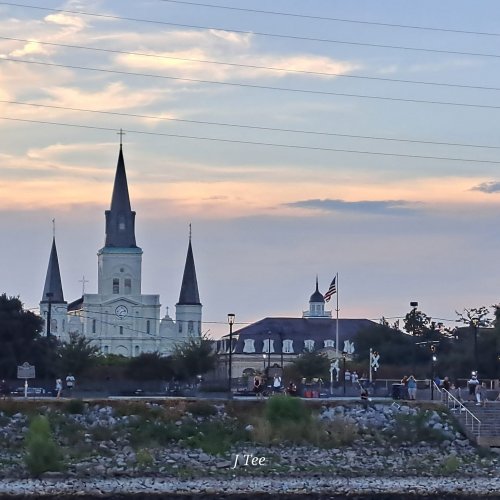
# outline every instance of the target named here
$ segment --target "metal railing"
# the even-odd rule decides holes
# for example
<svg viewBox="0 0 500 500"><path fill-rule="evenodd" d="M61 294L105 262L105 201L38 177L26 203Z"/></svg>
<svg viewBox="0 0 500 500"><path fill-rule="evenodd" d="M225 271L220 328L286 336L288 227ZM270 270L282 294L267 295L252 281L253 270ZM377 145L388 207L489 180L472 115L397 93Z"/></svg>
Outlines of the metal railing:
<svg viewBox="0 0 500 500"><path fill-rule="evenodd" d="M450 392L443 388L438 388L441 395L441 402L446 405L449 410L453 411L457 411L465 413L465 425L471 432L471 433L477 437L479 437L481 433L481 421L469 410L454 396Z"/></svg>

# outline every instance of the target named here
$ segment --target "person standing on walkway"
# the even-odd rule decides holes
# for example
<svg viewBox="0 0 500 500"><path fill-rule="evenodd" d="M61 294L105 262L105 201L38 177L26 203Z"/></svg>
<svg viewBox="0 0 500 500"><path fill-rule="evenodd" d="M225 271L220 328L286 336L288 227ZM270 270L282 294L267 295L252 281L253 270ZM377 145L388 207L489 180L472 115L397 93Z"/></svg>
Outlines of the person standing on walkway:
<svg viewBox="0 0 500 500"><path fill-rule="evenodd" d="M475 399L476 389L479 384L479 381L477 377L477 373L472 371L472 375L468 382L469 392L469 400L473 400Z"/></svg>
<svg viewBox="0 0 500 500"><path fill-rule="evenodd" d="M279 393L281 390L281 377L276 374L274 377L273 382L273 392L275 393Z"/></svg>
<svg viewBox="0 0 500 500"><path fill-rule="evenodd" d="M410 400L416 400L417 383L413 375L412 375L408 378L407 382L407 386L408 394Z"/></svg>
<svg viewBox="0 0 500 500"><path fill-rule="evenodd" d="M66 377L66 386L70 394L71 394L76 382L75 378L70 372Z"/></svg>

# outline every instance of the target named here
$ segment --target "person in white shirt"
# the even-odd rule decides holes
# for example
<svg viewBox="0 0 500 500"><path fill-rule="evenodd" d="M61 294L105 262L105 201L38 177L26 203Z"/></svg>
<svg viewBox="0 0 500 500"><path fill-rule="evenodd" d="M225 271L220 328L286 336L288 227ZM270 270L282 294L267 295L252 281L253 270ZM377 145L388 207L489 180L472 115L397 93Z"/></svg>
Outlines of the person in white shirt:
<svg viewBox="0 0 500 500"><path fill-rule="evenodd" d="M66 376L66 385L67 389L71 392L74 387L75 383L75 378L71 373Z"/></svg>
<svg viewBox="0 0 500 500"><path fill-rule="evenodd" d="M281 377L277 375L274 376L273 385L273 390L275 393L280 392L281 388Z"/></svg>

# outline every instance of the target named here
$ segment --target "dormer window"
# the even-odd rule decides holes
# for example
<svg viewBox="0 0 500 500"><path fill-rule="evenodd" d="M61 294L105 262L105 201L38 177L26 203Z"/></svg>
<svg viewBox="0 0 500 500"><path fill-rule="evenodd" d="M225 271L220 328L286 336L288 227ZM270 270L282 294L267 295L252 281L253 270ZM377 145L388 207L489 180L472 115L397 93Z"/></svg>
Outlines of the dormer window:
<svg viewBox="0 0 500 500"><path fill-rule="evenodd" d="M293 353L293 340L289 339L284 339L283 342L283 353Z"/></svg>
<svg viewBox="0 0 500 500"><path fill-rule="evenodd" d="M124 231L126 228L125 220L124 216L120 216L119 219L118 225L118 229L121 231Z"/></svg>
<svg viewBox="0 0 500 500"><path fill-rule="evenodd" d="M314 349L314 340L308 339L304 341L304 347L306 351L312 352Z"/></svg>

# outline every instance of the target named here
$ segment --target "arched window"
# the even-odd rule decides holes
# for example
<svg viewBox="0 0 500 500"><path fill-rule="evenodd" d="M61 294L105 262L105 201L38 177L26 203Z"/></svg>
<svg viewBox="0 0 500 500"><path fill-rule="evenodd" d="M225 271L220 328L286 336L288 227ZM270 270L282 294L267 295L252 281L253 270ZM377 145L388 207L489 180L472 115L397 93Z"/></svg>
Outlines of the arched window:
<svg viewBox="0 0 500 500"><path fill-rule="evenodd" d="M192 334L193 332L194 334L194 322L190 320L189 322L188 320L188 333Z"/></svg>
<svg viewBox="0 0 500 500"><path fill-rule="evenodd" d="M93 319L92 322L92 333L94 333L95 335L96 331L96 319Z"/></svg>
<svg viewBox="0 0 500 500"><path fill-rule="evenodd" d="M127 294L131 294L131 279L129 278L125 278L124 283L124 293Z"/></svg>
<svg viewBox="0 0 500 500"><path fill-rule="evenodd" d="M123 335L123 326L121 326L120 325L119 330L120 335Z"/></svg>
<svg viewBox="0 0 500 500"><path fill-rule="evenodd" d="M118 278L114 278L113 281L113 294L119 294L119 280Z"/></svg>
<svg viewBox="0 0 500 500"><path fill-rule="evenodd" d="M150 320L147 320L146 323L146 333L149 334L150 334L150 329L151 323L150 325Z"/></svg>
<svg viewBox="0 0 500 500"><path fill-rule="evenodd" d="M109 348L106 344L103 349L104 355L108 355L109 351Z"/></svg>
<svg viewBox="0 0 500 500"><path fill-rule="evenodd" d="M140 353L140 348L137 344L135 347L135 356L138 356Z"/></svg>

